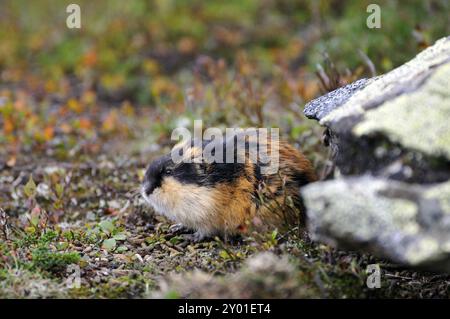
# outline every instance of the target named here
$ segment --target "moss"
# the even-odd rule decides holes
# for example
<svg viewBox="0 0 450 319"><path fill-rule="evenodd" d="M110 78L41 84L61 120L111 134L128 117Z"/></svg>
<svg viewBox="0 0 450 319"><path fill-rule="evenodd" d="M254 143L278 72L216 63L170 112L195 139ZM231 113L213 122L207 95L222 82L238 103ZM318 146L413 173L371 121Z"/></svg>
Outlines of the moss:
<svg viewBox="0 0 450 319"><path fill-rule="evenodd" d="M37 272L21 268L17 268L15 269L4 269L0 270L0 298L67 298L68 295L64 285L57 280L49 278L46 278L41 274Z"/></svg>
<svg viewBox="0 0 450 319"><path fill-rule="evenodd" d="M55 252L46 247L39 247L32 251L32 268L38 268L45 271L49 271L55 273L64 271L68 265L73 264L77 264L80 260L80 256L78 252Z"/></svg>
<svg viewBox="0 0 450 319"><path fill-rule="evenodd" d="M364 298L364 292L363 288L365 284L364 281L352 274L341 274L337 273L332 275L328 279L328 287L329 293L328 297L335 298Z"/></svg>

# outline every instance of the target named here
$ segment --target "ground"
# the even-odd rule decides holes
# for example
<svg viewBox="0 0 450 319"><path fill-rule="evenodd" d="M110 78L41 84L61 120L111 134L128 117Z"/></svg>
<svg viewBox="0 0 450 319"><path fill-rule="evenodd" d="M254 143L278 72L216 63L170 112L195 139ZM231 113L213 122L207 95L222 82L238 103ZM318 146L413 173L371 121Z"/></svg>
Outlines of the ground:
<svg viewBox="0 0 450 319"><path fill-rule="evenodd" d="M5 164L0 176L2 211L7 212L2 237L8 236L0 243L0 297L69 297L132 298L151 297L159 290L161 280L172 274L200 270L215 276L226 276L239 270L243 262L250 256L266 251L289 257L289 275L274 279L277 287L290 285L294 287L273 291L262 290L253 285L253 290L242 292L245 296L264 297L440 297L448 295L450 278L442 275L408 271L384 261L350 252L339 251L318 243L313 243L295 229L288 233L253 234L239 242L225 242L218 238L199 243L191 243L180 236L169 233L169 222L153 214L136 192L149 159L137 155L110 153L106 150L99 156L56 161L41 154L38 160L31 156ZM382 272L382 289L369 289L366 285L366 265L380 263ZM75 270L69 265L78 265L81 281L79 287L73 287ZM175 286L158 297L182 297ZM224 297L228 291L239 291L238 287L221 283ZM255 282L268 280L269 276L247 279ZM103 148L116 149L105 142Z"/></svg>
<svg viewBox="0 0 450 319"><path fill-rule="evenodd" d="M84 18L82 31L64 29L65 8L49 5L9 1L0 13L0 68L1 72L0 109L0 297L37 298L83 298L204 297L213 290L218 296L265 297L449 297L449 276L407 270L383 260L349 251L339 251L320 243L312 242L304 232L294 229L288 233L251 234L240 241L231 243L218 238L198 243L191 243L169 232L170 222L154 215L137 193L146 167L152 159L170 149L172 128L182 126L191 127L193 119L202 119L205 127L255 126L280 128L281 136L303 151L322 177L329 166L328 151L321 143L323 129L302 115L303 104L329 89L371 74L370 68L355 50L355 38L364 52L369 53L380 73L409 60L424 46L449 30L445 14L421 21L420 29L414 23L424 9L419 1L397 8L390 4L386 14L399 11L409 18L400 26L394 18L386 19L384 31L365 38L367 30L357 31L365 16L365 6L336 1L333 11L331 4L305 1L230 1L218 8L218 3L156 1L149 4L138 1L125 5L118 1L107 8L80 1ZM280 257L280 272L252 272L253 263L246 261L262 252L270 252ZM192 292L169 278L175 273L208 282L208 289ZM375 263L382 265L381 289L368 289L366 283L366 266ZM322 48L327 50L336 64L337 72L328 62L320 75L322 82L314 75L316 63L323 62ZM440 13L445 2L434 1L429 10ZM387 40L387 34L396 34L396 39ZM207 281L201 274L213 275ZM323 81L327 72L331 81ZM411 37L413 30L420 41Z"/></svg>

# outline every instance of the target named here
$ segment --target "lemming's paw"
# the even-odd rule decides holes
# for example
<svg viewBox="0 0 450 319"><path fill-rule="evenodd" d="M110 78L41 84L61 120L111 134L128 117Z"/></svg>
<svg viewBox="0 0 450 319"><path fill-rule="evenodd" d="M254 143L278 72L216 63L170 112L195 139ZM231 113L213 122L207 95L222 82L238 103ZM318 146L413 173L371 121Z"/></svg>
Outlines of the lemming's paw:
<svg viewBox="0 0 450 319"><path fill-rule="evenodd" d="M196 232L192 234L183 234L182 236L185 240L196 243L200 242L207 238L206 236L198 232Z"/></svg>
<svg viewBox="0 0 450 319"><path fill-rule="evenodd" d="M188 231L188 230L183 224L179 223L180 224L175 224L170 226L168 232L173 235L183 233Z"/></svg>

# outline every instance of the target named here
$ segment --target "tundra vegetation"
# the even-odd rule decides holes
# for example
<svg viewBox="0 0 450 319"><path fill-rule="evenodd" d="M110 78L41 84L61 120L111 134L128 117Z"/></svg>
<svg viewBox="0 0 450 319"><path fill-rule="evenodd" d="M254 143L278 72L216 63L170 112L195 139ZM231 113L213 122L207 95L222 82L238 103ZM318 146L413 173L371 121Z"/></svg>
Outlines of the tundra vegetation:
<svg viewBox="0 0 450 319"><path fill-rule="evenodd" d="M1 1L0 15L0 298L82 298L209 297L376 297L449 297L450 277L440 274L413 271L371 256L349 251L340 251L312 241L296 228L288 232L253 233L238 242L227 242L218 238L198 243L191 243L169 232L170 222L153 214L136 193L146 167L153 158L170 150L172 129L180 126L191 127L194 119L201 119L206 127L279 127L281 136L303 151L322 177L329 167L329 151L321 143L323 128L302 115L304 104L319 95L360 78L386 72L407 61L437 39L450 33L448 0L381 1L382 29L368 29L366 25L368 1L231 0L227 1L125 1L98 2L79 0L82 21L80 30L66 28L66 6L52 1L19 1ZM381 289L369 289L366 284L366 266L378 263L382 268Z"/></svg>

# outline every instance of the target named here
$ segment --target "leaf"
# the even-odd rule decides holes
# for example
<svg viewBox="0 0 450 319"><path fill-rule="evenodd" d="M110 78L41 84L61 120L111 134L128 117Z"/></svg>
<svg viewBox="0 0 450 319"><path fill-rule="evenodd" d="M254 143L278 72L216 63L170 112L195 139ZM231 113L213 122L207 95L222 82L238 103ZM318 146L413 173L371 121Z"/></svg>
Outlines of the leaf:
<svg viewBox="0 0 450 319"><path fill-rule="evenodd" d="M219 255L220 257L226 260L231 258L230 257L230 256L227 251L223 250L219 253Z"/></svg>
<svg viewBox="0 0 450 319"><path fill-rule="evenodd" d="M127 247L122 245L123 246L119 246L116 250L117 253L119 253L127 251L128 249Z"/></svg>
<svg viewBox="0 0 450 319"><path fill-rule="evenodd" d="M110 238L103 241L102 248L107 250L110 251L114 250L116 247L116 240L114 238Z"/></svg>
<svg viewBox="0 0 450 319"><path fill-rule="evenodd" d="M12 118L6 117L4 120L4 122L3 129L6 135L10 134L14 131L15 127L14 122L10 119Z"/></svg>
<svg viewBox="0 0 450 319"><path fill-rule="evenodd" d="M30 216L30 222L32 226L37 227L40 221L41 210L39 206L37 204L32 210Z"/></svg>
<svg viewBox="0 0 450 319"><path fill-rule="evenodd" d="M271 235L271 237L272 241L276 241L278 233L276 230L274 230Z"/></svg>
<svg viewBox="0 0 450 319"><path fill-rule="evenodd" d="M45 141L50 141L54 136L54 128L51 126L47 126L43 131L43 136Z"/></svg>
<svg viewBox="0 0 450 319"><path fill-rule="evenodd" d="M56 244L57 249L59 250L63 250L68 248L69 244L68 242L60 242Z"/></svg>
<svg viewBox="0 0 450 319"><path fill-rule="evenodd" d="M178 236L176 236L172 237L169 241L170 243L175 245L182 241L183 240L182 237Z"/></svg>
<svg viewBox="0 0 450 319"><path fill-rule="evenodd" d="M117 110L112 110L103 121L102 130L107 133L110 132L115 131L113 130L117 129L119 119L118 115Z"/></svg>
<svg viewBox="0 0 450 319"><path fill-rule="evenodd" d="M28 226L30 227L25 227L25 232L29 234L34 234L36 232L36 228L34 227Z"/></svg>
<svg viewBox="0 0 450 319"><path fill-rule="evenodd" d="M26 196L29 197L34 197L36 193L36 188L37 188L35 183L33 179L31 173L30 176L29 180L25 186L24 187L24 191Z"/></svg>
<svg viewBox="0 0 450 319"><path fill-rule="evenodd" d="M61 182L61 184L56 184L55 186L55 190L57 197L57 198L61 199L63 195L64 190L64 186Z"/></svg>
<svg viewBox="0 0 450 319"><path fill-rule="evenodd" d="M126 240L127 237L126 236L124 233L120 233L116 234L113 238L118 241Z"/></svg>
<svg viewBox="0 0 450 319"><path fill-rule="evenodd" d="M71 98L67 103L67 107L71 110L77 113L81 113L83 110L83 106L78 100Z"/></svg>
<svg viewBox="0 0 450 319"><path fill-rule="evenodd" d="M109 220L104 220L99 223L99 227L100 227L102 231L108 234L111 234L114 230L115 228L113 223Z"/></svg>

